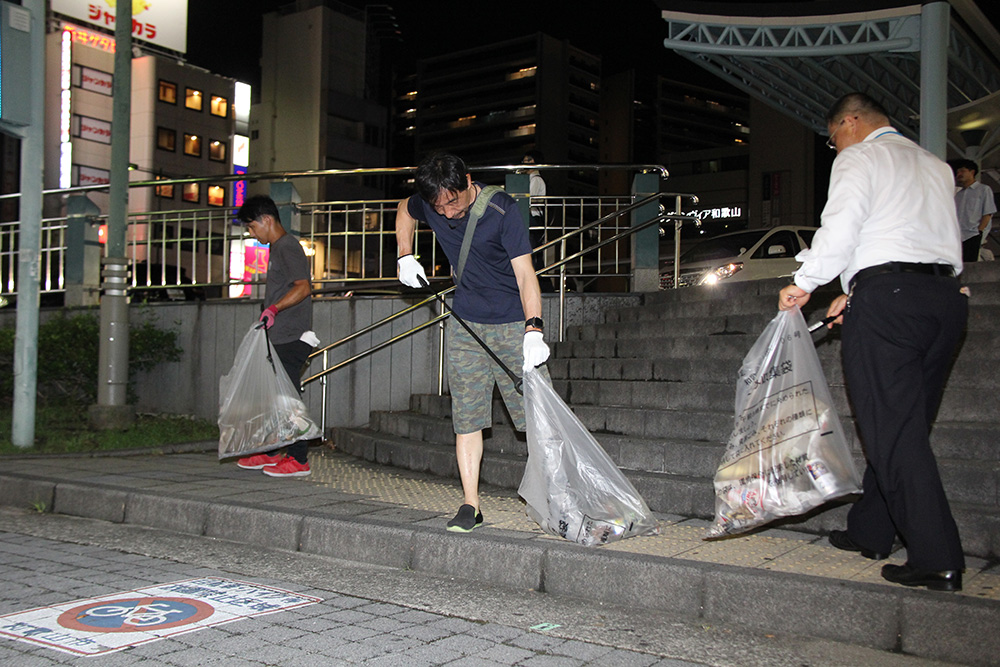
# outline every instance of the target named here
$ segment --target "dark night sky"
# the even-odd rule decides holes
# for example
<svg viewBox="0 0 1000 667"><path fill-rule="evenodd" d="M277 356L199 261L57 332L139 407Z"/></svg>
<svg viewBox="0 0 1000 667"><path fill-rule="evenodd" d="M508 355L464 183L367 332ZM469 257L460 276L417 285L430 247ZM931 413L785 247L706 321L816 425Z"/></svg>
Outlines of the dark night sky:
<svg viewBox="0 0 1000 667"><path fill-rule="evenodd" d="M662 47L665 25L653 0L584 0L573 2L565 0L507 0L489 3L471 3L452 0L403 0L395 2L388 0L397 19L402 39L399 52L408 59L418 59L519 37L541 31L602 57L604 71L613 72L630 67L651 68L669 74L670 67L687 67L685 62ZM288 4L288 0L215 0L189 3L188 61L217 73L252 82L257 79L262 14ZM365 6L362 0L342 0L344 5ZM220 16L228 25L219 26Z"/></svg>
<svg viewBox="0 0 1000 667"><path fill-rule="evenodd" d="M382 6L390 5L397 20L402 40L397 51L398 57L414 60L523 36L541 31L601 57L605 74L635 68L694 83L724 84L688 61L662 47L667 27L654 0L509 0L472 3L454 0L386 0ZM289 4L289 0L197 0L189 3L188 60L219 74L257 84L262 14ZM995 25L1000 26L1000 0L979 0L979 6ZM341 0L342 4L363 8L366 0ZM802 0L776 0L799 4Z"/></svg>

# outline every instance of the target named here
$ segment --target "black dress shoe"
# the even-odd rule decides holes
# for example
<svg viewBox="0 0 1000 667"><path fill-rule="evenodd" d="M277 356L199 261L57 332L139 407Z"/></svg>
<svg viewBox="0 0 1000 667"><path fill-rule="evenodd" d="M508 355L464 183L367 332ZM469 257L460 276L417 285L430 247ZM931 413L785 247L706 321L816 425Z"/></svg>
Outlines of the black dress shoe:
<svg viewBox="0 0 1000 667"><path fill-rule="evenodd" d="M882 560L887 558L889 554L875 551L864 548L854 542L848 535L847 530L832 530L829 534L829 541L831 545L839 549L847 551L859 552L863 557L874 560Z"/></svg>
<svg viewBox="0 0 1000 667"><path fill-rule="evenodd" d="M881 573L883 578L891 582L909 586L925 586L929 589L943 591L962 591L962 573L958 570L931 571L918 569L906 564L901 566L888 564L882 567Z"/></svg>

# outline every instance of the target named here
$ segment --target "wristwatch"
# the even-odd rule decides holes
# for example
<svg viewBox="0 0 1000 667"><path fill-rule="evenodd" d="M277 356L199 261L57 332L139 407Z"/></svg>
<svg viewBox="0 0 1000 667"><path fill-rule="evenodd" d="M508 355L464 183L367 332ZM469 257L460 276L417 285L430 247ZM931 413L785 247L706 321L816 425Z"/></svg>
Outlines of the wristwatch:
<svg viewBox="0 0 1000 667"><path fill-rule="evenodd" d="M542 318L538 317L533 317L525 321L525 328L536 328L543 331L544 325Z"/></svg>

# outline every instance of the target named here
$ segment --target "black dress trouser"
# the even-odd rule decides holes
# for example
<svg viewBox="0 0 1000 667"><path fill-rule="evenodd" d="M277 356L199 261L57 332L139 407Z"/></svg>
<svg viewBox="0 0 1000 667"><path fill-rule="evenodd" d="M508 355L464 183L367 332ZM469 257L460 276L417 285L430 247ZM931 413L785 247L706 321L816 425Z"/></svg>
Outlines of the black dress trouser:
<svg viewBox="0 0 1000 667"><path fill-rule="evenodd" d="M863 497L852 508L848 516L848 534L856 543L877 552L888 553L897 533L907 548L908 565L932 571L964 569L964 558L958 533L929 442L930 427L938 409L946 378L966 324L969 306L956 278L912 273L891 273L871 276L856 283L844 317L842 353L845 377L867 462L863 483Z"/></svg>

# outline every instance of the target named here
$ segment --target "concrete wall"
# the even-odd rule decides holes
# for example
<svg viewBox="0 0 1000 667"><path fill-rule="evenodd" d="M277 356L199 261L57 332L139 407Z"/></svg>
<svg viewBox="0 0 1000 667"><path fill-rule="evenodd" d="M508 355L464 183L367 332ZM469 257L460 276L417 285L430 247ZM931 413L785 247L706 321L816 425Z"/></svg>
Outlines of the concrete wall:
<svg viewBox="0 0 1000 667"><path fill-rule="evenodd" d="M130 306L130 318L135 322L153 319L160 328L176 330L183 353L180 362L164 364L137 377L138 411L189 414L214 421L218 414L218 379L230 371L238 345L259 317L260 301L233 301L213 302L180 302ZM327 427L367 425L371 410L408 410L410 394L435 394L438 388L439 330L435 325L328 375ZM314 302L314 327L323 347L391 314L405 309L420 299L386 297L367 297ZM426 322L440 311L432 303L331 352L331 365ZM566 325L600 322L606 309L639 305L639 295L594 294L566 296ZM558 295L544 295L543 313L550 345L557 339L559 315ZM321 383L317 381L307 386L303 397L314 420L319 422L323 403ZM0 310L0 327L14 327L15 308ZM305 378L320 372L322 365L317 357L306 372ZM40 321L57 316L62 309L43 310ZM71 312L87 312L83 309L66 309Z"/></svg>

